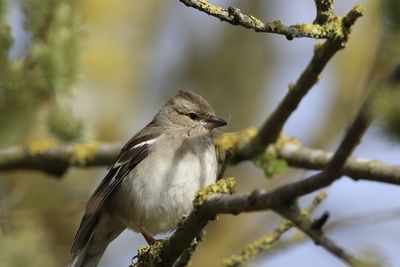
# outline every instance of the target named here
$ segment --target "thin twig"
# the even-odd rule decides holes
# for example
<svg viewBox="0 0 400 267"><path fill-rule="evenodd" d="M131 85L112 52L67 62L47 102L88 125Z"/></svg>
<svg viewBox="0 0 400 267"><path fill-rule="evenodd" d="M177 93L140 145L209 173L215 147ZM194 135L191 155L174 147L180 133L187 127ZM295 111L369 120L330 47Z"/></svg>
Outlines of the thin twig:
<svg viewBox="0 0 400 267"><path fill-rule="evenodd" d="M178 0L182 3L188 6L196 9L233 25L238 25L250 29L252 29L257 32L271 33L283 35L289 40L303 37L319 39L334 39L338 33L336 25L331 25L335 23L333 19L331 23L327 18L326 20L319 19L314 22L316 23L302 24L297 24L289 26L285 26L281 21L263 22L254 16L242 13L238 8L231 6L227 8L223 8L212 4L205 0ZM335 17L332 10L332 6L325 6L322 7L329 7L329 10L324 9L324 13L319 12L317 18L321 17L323 13Z"/></svg>
<svg viewBox="0 0 400 267"><path fill-rule="evenodd" d="M354 256L338 245L333 241L324 235L322 231L318 229L312 228L313 222L306 217L302 215L298 212L296 208L286 207L281 206L274 209L277 212L295 224L298 228L309 236L316 244L321 246L331 253L351 266L362 263L364 262Z"/></svg>
<svg viewBox="0 0 400 267"><path fill-rule="evenodd" d="M252 242L245 247L239 254L233 255L227 259L223 260L223 265L227 267L238 267L260 255L262 253L272 249L273 245L280 240L281 236L293 227L295 225L289 220L282 220L279 225L274 231L267 235ZM312 213L318 206L326 197L325 193L322 192L317 195L309 206L302 211L302 215L309 217Z"/></svg>

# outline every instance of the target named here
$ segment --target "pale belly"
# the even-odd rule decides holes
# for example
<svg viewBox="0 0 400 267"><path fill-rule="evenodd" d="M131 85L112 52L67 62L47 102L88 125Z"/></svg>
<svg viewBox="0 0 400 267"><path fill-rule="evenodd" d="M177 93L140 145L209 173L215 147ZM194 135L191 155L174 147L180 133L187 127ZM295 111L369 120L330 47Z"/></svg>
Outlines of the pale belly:
<svg viewBox="0 0 400 267"><path fill-rule="evenodd" d="M206 149L200 150L194 149L187 153L174 155L167 146L157 153L152 153L145 159L130 173L129 177L126 177L113 197L112 213L127 227L138 232L141 225L150 233L154 234L168 231L174 229L183 216L189 214L192 209L192 203L196 193L200 188L215 182L217 171L217 164L214 146L210 141ZM154 162L154 164L147 164L150 162Z"/></svg>

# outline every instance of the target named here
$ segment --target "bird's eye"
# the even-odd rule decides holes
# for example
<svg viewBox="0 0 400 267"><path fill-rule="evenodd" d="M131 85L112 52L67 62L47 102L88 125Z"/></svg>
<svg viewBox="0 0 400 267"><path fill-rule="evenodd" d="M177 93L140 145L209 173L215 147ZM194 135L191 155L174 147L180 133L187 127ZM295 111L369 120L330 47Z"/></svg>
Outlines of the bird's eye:
<svg viewBox="0 0 400 267"><path fill-rule="evenodd" d="M186 114L188 115L190 119L195 120L197 119L197 114L195 113L191 113L193 112Z"/></svg>

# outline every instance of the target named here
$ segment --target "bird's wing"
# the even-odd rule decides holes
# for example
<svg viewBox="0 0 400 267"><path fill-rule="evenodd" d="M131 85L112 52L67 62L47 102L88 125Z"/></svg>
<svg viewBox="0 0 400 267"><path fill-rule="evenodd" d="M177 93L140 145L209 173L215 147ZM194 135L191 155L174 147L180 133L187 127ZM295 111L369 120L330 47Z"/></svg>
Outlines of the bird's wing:
<svg viewBox="0 0 400 267"><path fill-rule="evenodd" d="M97 188L87 204L85 213L81 221L81 224L75 237L71 252L74 255L84 248L90 239L95 229L101 214L101 212L105 202L113 191L115 190L127 174L134 168L147 156L152 145L155 141L157 137L161 136L161 131L157 131L154 127L149 132L150 125L147 126L147 131L140 131L123 147L119 155L115 161L110 167L108 173Z"/></svg>

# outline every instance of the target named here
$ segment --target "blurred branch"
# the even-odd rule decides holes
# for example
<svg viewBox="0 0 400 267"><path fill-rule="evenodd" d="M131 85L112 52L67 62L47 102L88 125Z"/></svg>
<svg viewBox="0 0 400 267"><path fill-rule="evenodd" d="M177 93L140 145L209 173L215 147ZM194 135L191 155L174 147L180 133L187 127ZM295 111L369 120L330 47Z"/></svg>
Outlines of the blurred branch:
<svg viewBox="0 0 400 267"><path fill-rule="evenodd" d="M84 144L75 144L63 145L51 147L42 151L32 151L31 147L25 147L17 146L8 148L0 151L0 171L21 170L37 170L56 176L62 176L67 171L69 167L85 167L110 165L118 154L121 148L120 144L105 143L101 144L95 143L88 143Z"/></svg>
<svg viewBox="0 0 400 267"><path fill-rule="evenodd" d="M341 17L334 15L332 7L333 0L325 1L316 0L317 12L317 18L313 24L297 24L289 26L283 25L281 21L263 22L254 16L242 13L238 8L232 6L227 8L223 8L209 3L205 0L178 0L187 6L194 8L216 18L234 25L239 25L246 28L251 29L257 32L273 33L283 35L289 40L296 38L303 37L325 39L335 39L341 32L346 25L341 25Z"/></svg>
<svg viewBox="0 0 400 267"><path fill-rule="evenodd" d="M266 147L276 141L284 125L290 116L296 109L303 98L316 83L319 79L320 74L328 62L337 52L343 48L348 39L351 27L357 18L362 15L361 9L358 7L354 7L343 19L343 24L346 29L341 36L337 36L335 39L329 40L322 44L317 44L314 51L314 56L295 84L289 85L289 91L277 107L260 128L258 134L244 146L241 150L236 153L232 159L233 164L241 161L250 159L264 151Z"/></svg>
<svg viewBox="0 0 400 267"><path fill-rule="evenodd" d="M296 205L294 205L289 207L285 206L277 206L274 210L292 222L302 231L310 237L316 244L321 246L329 252L345 262L351 266L358 264L362 264L363 262L352 255L344 249L339 246L333 241L324 235L321 229L314 227L314 223L304 215L300 214ZM358 265L356 266L362 266Z"/></svg>
<svg viewBox="0 0 400 267"><path fill-rule="evenodd" d="M274 244L279 241L281 236L286 232L291 229L294 225L291 220L283 220L275 230L271 233L247 245L239 254L231 256L223 261L223 265L227 267L237 267L242 265L254 258L260 255L261 253L271 249ZM307 217L311 215L311 214L326 197L325 193L322 192L317 195L309 206L302 211L302 215Z"/></svg>

